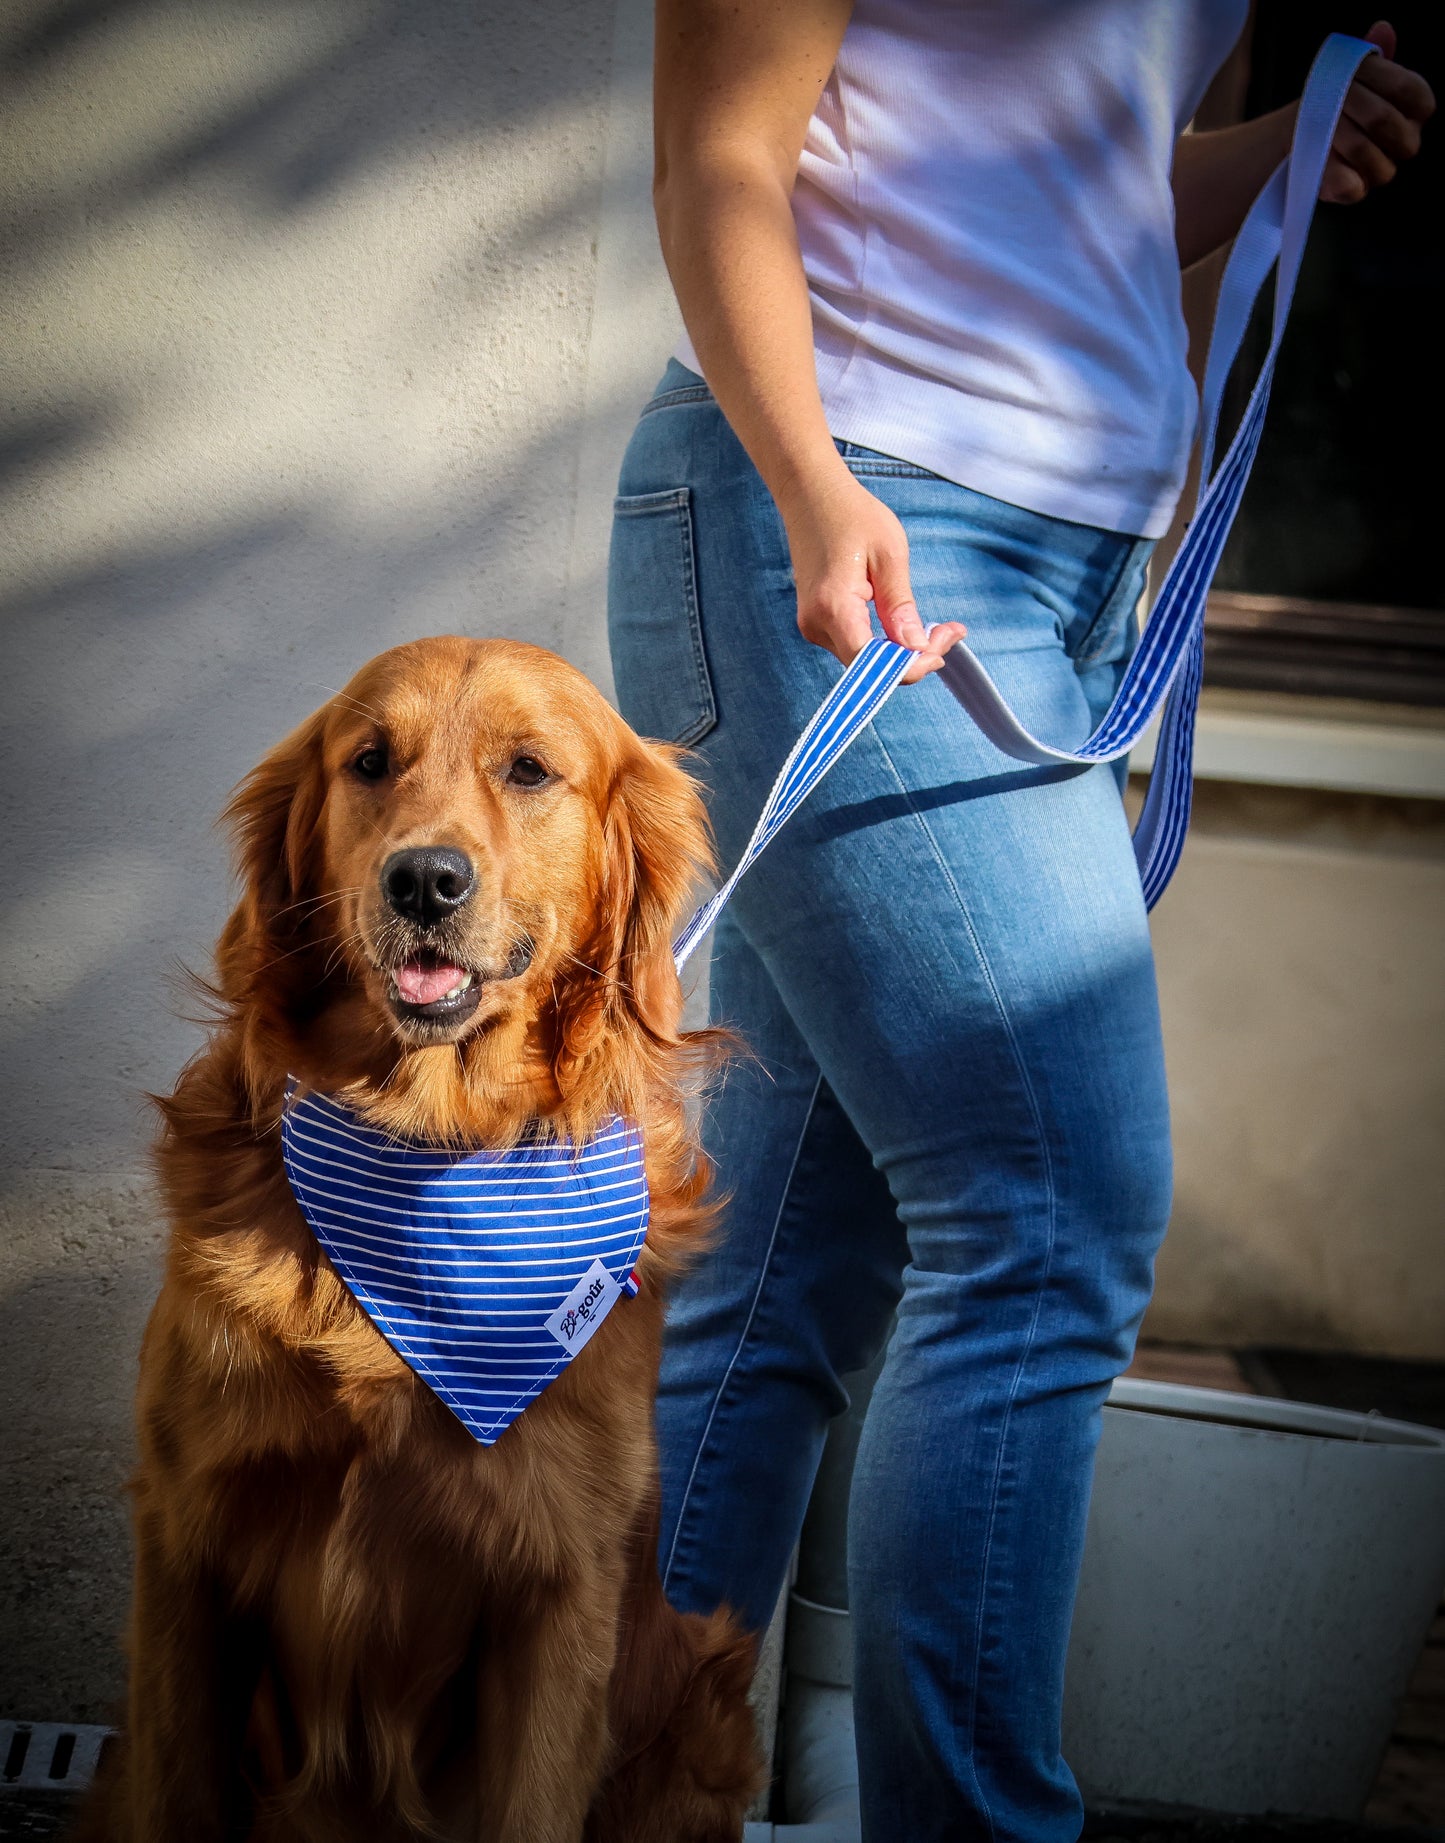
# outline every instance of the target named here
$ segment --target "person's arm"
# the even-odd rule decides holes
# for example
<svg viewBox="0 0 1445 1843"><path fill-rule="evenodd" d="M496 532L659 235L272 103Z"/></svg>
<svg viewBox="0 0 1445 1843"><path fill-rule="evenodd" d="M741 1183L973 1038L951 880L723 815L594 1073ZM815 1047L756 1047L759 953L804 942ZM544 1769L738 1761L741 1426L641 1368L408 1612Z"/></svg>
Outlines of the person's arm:
<svg viewBox="0 0 1445 1843"><path fill-rule="evenodd" d="M847 662L869 638L868 601L889 637L920 651L907 680L935 671L964 628L946 622L928 639L911 596L906 538L898 519L852 476L829 435L817 386L809 299L791 207L791 194L808 124L831 70L851 13L853 0L656 0L654 199L662 249L688 331L717 402L778 503L787 531L798 593L798 624L805 637Z"/></svg>
<svg viewBox="0 0 1445 1843"><path fill-rule="evenodd" d="M1237 127L1184 135L1177 144L1172 179L1180 266L1186 268L1232 239L1264 181L1289 151L1298 104L1292 104ZM1427 81L1393 61L1397 39L1391 25L1379 21L1366 36L1382 53L1364 61L1349 91L1319 194L1324 203L1354 203L1393 178L1399 164L1419 152L1422 125L1434 111L1435 101Z"/></svg>

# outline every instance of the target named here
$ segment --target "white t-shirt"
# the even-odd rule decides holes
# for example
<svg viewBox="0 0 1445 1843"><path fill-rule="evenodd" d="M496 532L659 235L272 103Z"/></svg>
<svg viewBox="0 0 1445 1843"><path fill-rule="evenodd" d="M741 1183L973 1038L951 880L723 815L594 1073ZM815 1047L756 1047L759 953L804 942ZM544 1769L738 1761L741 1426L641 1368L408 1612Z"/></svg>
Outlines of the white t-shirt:
<svg viewBox="0 0 1445 1843"><path fill-rule="evenodd" d="M812 304L819 385L832 434L891 454L987 494L1057 518L1153 537L1166 530L1184 479L1197 402L1188 372L1169 178L1174 142L1244 27L1249 0L859 0L808 131L793 200ZM699 369L689 343L678 357Z"/></svg>

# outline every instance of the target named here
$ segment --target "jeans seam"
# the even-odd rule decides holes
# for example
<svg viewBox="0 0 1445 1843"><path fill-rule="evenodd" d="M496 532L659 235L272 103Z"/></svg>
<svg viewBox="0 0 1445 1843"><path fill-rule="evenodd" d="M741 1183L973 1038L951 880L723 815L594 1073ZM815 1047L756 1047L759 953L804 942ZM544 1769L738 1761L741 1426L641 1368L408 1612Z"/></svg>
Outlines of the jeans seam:
<svg viewBox="0 0 1445 1843"><path fill-rule="evenodd" d="M644 494L618 495L613 502L614 531L621 521L672 519L678 544L678 586L690 650L693 699L696 714L684 725L668 734L666 739L684 748L697 744L717 726L718 709L703 637L691 486L685 486Z"/></svg>
<svg viewBox="0 0 1445 1843"><path fill-rule="evenodd" d="M660 393L651 399L643 408L639 415L644 416L657 410L688 403L712 401L713 392L704 384L696 386L684 386Z"/></svg>
<svg viewBox="0 0 1445 1843"><path fill-rule="evenodd" d="M662 1579L664 1594L669 1592L680 1537L704 1451L707 1446L717 1414L737 1363L748 1340L769 1273L778 1236L823 1081L821 1069L811 1093L782 1191L752 1300L735 1348L717 1388L684 1488Z"/></svg>
<svg viewBox="0 0 1445 1843"><path fill-rule="evenodd" d="M1057 1231L1057 1202L1053 1163L1038 1101L1016 1036L962 894L923 814L919 810L885 742L875 729L874 735L881 753L946 882L968 933L970 945L1006 1034L1023 1087L1044 1164L1048 1202L1048 1220L1043 1267L1035 1292L1033 1311L1004 1406L999 1435L998 1453L990 1483L988 1520L981 1558L979 1608L973 1635L971 1681L975 1688L969 1723L969 1757L971 1766L977 1734L977 1681L983 1659L988 1578L994 1550L1000 1486L1013 1408L1026 1364L1031 1356L1052 1264ZM973 1788L991 1840L997 1840L996 1821L975 1771Z"/></svg>
<svg viewBox="0 0 1445 1843"><path fill-rule="evenodd" d="M939 480L941 477L924 468L905 462L880 462L843 454L845 463L856 477L887 477L929 480Z"/></svg>
<svg viewBox="0 0 1445 1843"><path fill-rule="evenodd" d="M696 743L716 725L717 710L702 638L695 541L691 503L691 488L685 488L685 496L675 507L682 552L682 586L700 714L675 740L684 747Z"/></svg>

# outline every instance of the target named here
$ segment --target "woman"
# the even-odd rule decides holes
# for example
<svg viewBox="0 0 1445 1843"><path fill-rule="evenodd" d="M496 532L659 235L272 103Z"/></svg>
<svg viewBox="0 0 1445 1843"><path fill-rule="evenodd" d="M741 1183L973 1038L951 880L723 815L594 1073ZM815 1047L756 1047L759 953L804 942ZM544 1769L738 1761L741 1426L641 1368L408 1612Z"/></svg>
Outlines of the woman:
<svg viewBox="0 0 1445 1843"><path fill-rule="evenodd" d="M842 1375L868 1361L898 1316L858 1453L848 1540L864 1835L871 1841L1075 1837L1081 1807L1058 1743L1063 1666L1102 1400L1132 1351L1171 1194L1167 1105L1149 938L1116 777L1095 771L1020 769L974 731L939 684L896 696L740 887L713 945L711 1009L756 1051L714 1102L706 1133L731 1203L724 1240L676 1297L658 1407L666 1493L661 1552L668 1594L687 1610L729 1601L761 1628L781 1589ZM1146 561L1179 496L1195 410L1179 302L1179 269L1225 242L1288 143L1292 110L1214 135L1175 140L1246 22L1247 0L792 0L658 0L657 222L689 337L642 417L622 468L609 592L614 667L623 712L643 732L697 745L724 863L734 862L786 750L872 624L919 651L910 678L925 682L963 630L1028 728L1076 747L1106 708L1131 650ZM1360 197L1415 151L1431 99L1380 25L1336 141L1324 195Z"/></svg>

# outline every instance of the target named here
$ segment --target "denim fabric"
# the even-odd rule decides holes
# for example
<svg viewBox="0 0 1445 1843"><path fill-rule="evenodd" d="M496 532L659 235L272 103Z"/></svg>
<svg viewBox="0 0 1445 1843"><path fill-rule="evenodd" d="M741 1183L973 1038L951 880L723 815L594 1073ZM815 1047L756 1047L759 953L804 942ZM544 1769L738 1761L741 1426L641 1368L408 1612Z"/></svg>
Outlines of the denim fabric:
<svg viewBox="0 0 1445 1843"><path fill-rule="evenodd" d="M859 1759L867 1843L955 1843L960 1837L1072 1840L1080 1823L1079 1794L1058 1750L1063 1667L1102 1399L1131 1354L1170 1200L1168 1119L1154 979L1144 911L1116 779L1108 769L1022 768L994 751L936 681L900 689L741 885L713 943L711 1011L751 1045L710 1104L704 1131L732 1202L716 1249L676 1290L658 1402L665 1496L661 1559L669 1596L687 1610L729 1601L760 1628L781 1590L829 1420L845 1403L839 1377L870 1359L898 1315L857 1458L848 1535ZM699 378L674 362L640 421L623 464L608 591L614 668L622 710L642 732L694 745L725 865L735 862L782 758L840 669L798 635L786 536L771 498ZM957 617L1024 723L1047 739L1076 746L1106 707L1130 649L1148 543L1019 510L873 452L840 443L851 468L904 522L924 620Z"/></svg>

